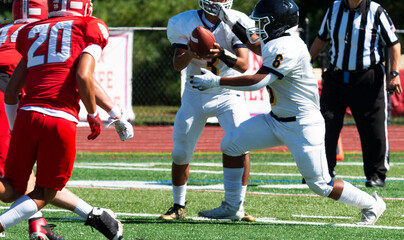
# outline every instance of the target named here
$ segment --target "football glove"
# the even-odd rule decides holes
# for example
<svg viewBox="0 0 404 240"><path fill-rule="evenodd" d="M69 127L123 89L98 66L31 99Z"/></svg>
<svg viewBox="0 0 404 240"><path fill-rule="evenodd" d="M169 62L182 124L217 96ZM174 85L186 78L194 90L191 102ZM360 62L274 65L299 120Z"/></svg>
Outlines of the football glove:
<svg viewBox="0 0 404 240"><path fill-rule="evenodd" d="M197 89L201 91L203 91L210 88L217 87L220 85L220 81L221 77L215 75L207 69L201 68L201 73L202 71L203 75L199 75L191 76L191 80L190 83L192 87Z"/></svg>
<svg viewBox="0 0 404 240"><path fill-rule="evenodd" d="M222 21L225 23L232 29L233 27L237 22L237 20L235 16L231 14L230 10L224 7L224 5L220 3L218 3L217 17Z"/></svg>
<svg viewBox="0 0 404 240"><path fill-rule="evenodd" d="M93 140L97 138L100 135L101 131L102 122L99 116L99 115L98 111L95 117L91 117L90 115L87 115L87 120L89 124L91 130L91 134L89 135L88 136L88 140Z"/></svg>
<svg viewBox="0 0 404 240"><path fill-rule="evenodd" d="M122 142L123 141L133 138L134 133L133 132L133 127L131 123L130 123L125 119L124 118L116 119L109 118L108 121L109 121L109 125L113 123L118 134Z"/></svg>

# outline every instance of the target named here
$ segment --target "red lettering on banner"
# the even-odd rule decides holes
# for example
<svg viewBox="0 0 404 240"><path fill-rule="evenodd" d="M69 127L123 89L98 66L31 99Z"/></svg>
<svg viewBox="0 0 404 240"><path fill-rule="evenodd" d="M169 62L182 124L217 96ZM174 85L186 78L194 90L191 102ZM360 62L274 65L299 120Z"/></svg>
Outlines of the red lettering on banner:
<svg viewBox="0 0 404 240"><path fill-rule="evenodd" d="M104 55L105 51L102 51L100 58L98 62L101 63L105 63L104 59Z"/></svg>
<svg viewBox="0 0 404 240"><path fill-rule="evenodd" d="M263 93L264 89L263 87L262 89L261 89L257 91L250 91L244 92L244 97L246 101L263 101L264 99Z"/></svg>
<svg viewBox="0 0 404 240"><path fill-rule="evenodd" d="M110 89L113 89L113 71L106 71L108 72L102 71L98 71L95 76L96 80L103 86ZM98 74L98 78L97 76Z"/></svg>
<svg viewBox="0 0 404 240"><path fill-rule="evenodd" d="M248 69L255 72L256 71L261 68L262 64L262 57L257 55L254 53L250 51L249 59L249 67Z"/></svg>
<svg viewBox="0 0 404 240"><path fill-rule="evenodd" d="M107 74L107 88L108 88L112 89L113 87L113 73L112 71L108 71Z"/></svg>
<svg viewBox="0 0 404 240"><path fill-rule="evenodd" d="M102 86L103 80L104 82L104 77L105 73L103 71L99 71L98 74L98 81Z"/></svg>

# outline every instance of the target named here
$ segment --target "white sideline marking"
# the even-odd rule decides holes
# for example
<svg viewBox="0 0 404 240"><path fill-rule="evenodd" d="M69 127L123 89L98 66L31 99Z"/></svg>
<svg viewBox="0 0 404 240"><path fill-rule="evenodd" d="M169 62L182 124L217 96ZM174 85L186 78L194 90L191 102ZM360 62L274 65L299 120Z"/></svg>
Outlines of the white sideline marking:
<svg viewBox="0 0 404 240"><path fill-rule="evenodd" d="M384 229L391 229L404 230L404 227L382 226L367 225L345 224L333 223L311 222L288 221L284 220L278 220L275 218L263 217L265 218L256 218L256 222L271 223L278 224L301 225L309 225L324 226L347 227L373 228ZM155 214L133 213L118 213L114 213L118 216L123 216L146 217L159 217L161 214ZM232 221L230 220L214 220L205 218L197 217L191 217L190 219L197 221ZM72 211L57 209L47 209L45 208L40 211L57 212L70 212ZM74 220L81 220L84 218L68 218ZM7 209L10 207L0 207L0 209Z"/></svg>
<svg viewBox="0 0 404 240"><path fill-rule="evenodd" d="M145 171L158 171L171 172L171 168L150 168L150 166L159 165L167 165L171 166L171 164L163 163L139 163L135 164L117 163L79 163L74 166L75 168L94 169L99 169L122 170ZM297 173L268 173L250 172L250 175L255 176L276 176L301 177L301 174ZM214 174L218 174L222 175L223 174L222 170L218 171L198 170L194 170L190 169L190 173L199 173ZM358 179L365 180L365 176L354 176L338 175L338 179ZM404 181L404 178L390 177L387 179L393 180ZM207 164L203 163L199 163L198 167L199 166L213 166L214 164L209 163ZM222 166L220 163L216 166ZM277 163L280 164L285 164L283 163ZM289 163L292 164L296 163Z"/></svg>
<svg viewBox="0 0 404 240"><path fill-rule="evenodd" d="M258 185L257 187L261 188L265 188L286 189L305 189L309 188L307 184L269 184L267 185Z"/></svg>
<svg viewBox="0 0 404 240"><path fill-rule="evenodd" d="M173 190L170 183L165 184L160 182L154 181L119 181L111 180L107 181L87 180L71 180L67 182L67 187L83 187L90 188L113 189L141 189L164 190ZM186 187L189 189L196 190L210 190L214 191L221 190L220 192L223 192L223 184L213 184L215 185L194 186L190 185ZM318 195L308 194L283 194L263 192L247 192L248 194L261 195L269 195L292 196L306 196L319 197ZM273 184L271 188L288 188L287 186L288 184L278 184L280 185ZM304 188L307 184L291 184L289 185L298 186L295 188ZM382 198L388 200L395 200L404 201L404 198ZM270 185L266 185L268 189ZM293 187L289 187L290 190Z"/></svg>
<svg viewBox="0 0 404 240"><path fill-rule="evenodd" d="M77 166L83 165L85 166L87 165L92 166L90 165L97 166L129 166L146 167L157 166L155 165L171 166L172 164L173 163L165 162L161 162L139 163L121 163L117 162L105 163L81 162L74 165ZM265 163L251 163L251 165L258 166L296 166L296 162L269 162ZM222 167L222 163L217 163L191 162L190 165L195 166L201 166L218 167ZM362 166L364 162L338 162L338 165L351 166ZM389 165L391 166L398 165L404 165L404 163L400 162L391 163L390 161Z"/></svg>
<svg viewBox="0 0 404 240"><path fill-rule="evenodd" d="M349 217L337 216L319 216L303 215L292 215L293 217L306 218L312 218L329 219L353 219L353 217Z"/></svg>
<svg viewBox="0 0 404 240"><path fill-rule="evenodd" d="M109 181L82 180L81 180L72 180L67 182L67 187L79 187L102 188L125 189L135 188L138 189L154 189L171 190L172 188L171 183L164 184L160 182L154 181L117 181L113 180ZM223 184L213 184L215 185L193 186L187 186L188 189L198 190L213 189L218 189L223 190L224 188Z"/></svg>

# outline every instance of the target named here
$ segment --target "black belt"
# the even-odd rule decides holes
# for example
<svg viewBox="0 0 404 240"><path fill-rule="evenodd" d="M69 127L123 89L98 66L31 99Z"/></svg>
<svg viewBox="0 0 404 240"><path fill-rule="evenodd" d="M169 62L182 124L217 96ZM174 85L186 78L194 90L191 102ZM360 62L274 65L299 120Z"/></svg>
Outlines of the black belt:
<svg viewBox="0 0 404 240"><path fill-rule="evenodd" d="M296 121L296 117L294 116L295 117L290 117L282 118L284 117L279 117L276 115L275 115L271 110L270 115L278 121L281 122L291 122Z"/></svg>

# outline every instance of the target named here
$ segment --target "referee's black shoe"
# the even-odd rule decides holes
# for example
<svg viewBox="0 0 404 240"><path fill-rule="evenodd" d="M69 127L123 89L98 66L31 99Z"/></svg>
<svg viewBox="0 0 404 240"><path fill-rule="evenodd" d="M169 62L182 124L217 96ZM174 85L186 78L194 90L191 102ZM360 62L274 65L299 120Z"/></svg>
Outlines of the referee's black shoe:
<svg viewBox="0 0 404 240"><path fill-rule="evenodd" d="M385 185L385 181L384 181L379 178L375 178L377 179L372 179L367 181L365 185L367 187L384 187Z"/></svg>

